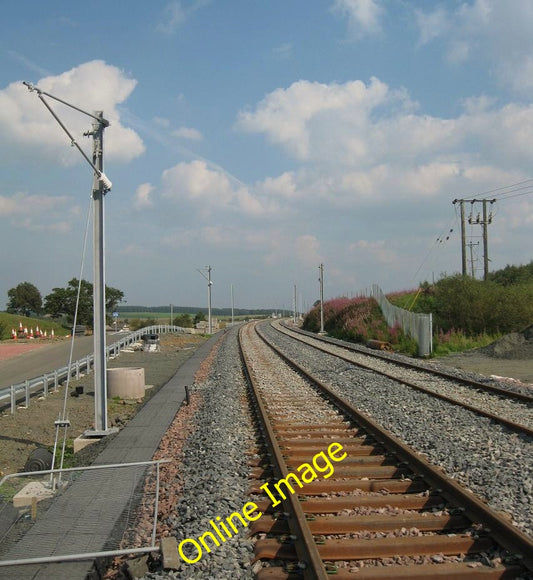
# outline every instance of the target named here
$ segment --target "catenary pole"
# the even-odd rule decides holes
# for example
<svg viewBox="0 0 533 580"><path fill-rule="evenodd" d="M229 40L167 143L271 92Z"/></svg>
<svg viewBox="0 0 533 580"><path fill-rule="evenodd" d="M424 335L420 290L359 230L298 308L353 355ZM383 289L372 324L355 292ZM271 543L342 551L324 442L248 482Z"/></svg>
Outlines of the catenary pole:
<svg viewBox="0 0 533 580"><path fill-rule="evenodd" d="M324 267L322 262L319 267L319 271L320 293L320 334L325 334L324 327L324 290L323 286L324 276Z"/></svg>
<svg viewBox="0 0 533 580"><path fill-rule="evenodd" d="M93 181L93 280L94 352L95 409L95 416L94 435L106 434L107 430L107 387L105 315L105 259L104 210L105 189L99 176L103 171L103 131L104 127L102 110L94 113L99 118L93 122L93 163L99 173L95 171Z"/></svg>
<svg viewBox="0 0 533 580"><path fill-rule="evenodd" d="M116 431L116 428L108 429L107 424L107 388L105 320L105 256L104 233L104 198L106 193L111 190L112 184L103 171L103 134L104 128L109 126L109 122L103 116L102 110L90 113L49 93L44 91L28 82L22 82L30 91L35 93L70 139L71 145L76 147L80 153L93 169L93 186L92 190L93 206L93 311L95 408L94 429L86 432L87 436L103 436ZM93 157L92 161L78 144L65 125L45 99L43 95L51 98L93 119L92 131L86 132L85 136L93 136Z"/></svg>

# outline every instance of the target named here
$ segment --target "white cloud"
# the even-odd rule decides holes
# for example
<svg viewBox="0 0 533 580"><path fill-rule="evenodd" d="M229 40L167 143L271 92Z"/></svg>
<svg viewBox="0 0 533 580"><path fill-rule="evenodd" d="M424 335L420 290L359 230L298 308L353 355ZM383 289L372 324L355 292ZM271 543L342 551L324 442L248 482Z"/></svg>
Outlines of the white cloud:
<svg viewBox="0 0 533 580"><path fill-rule="evenodd" d="M252 193L247 186L232 179L219 168L213 169L209 167L206 161L196 160L189 163L182 162L164 171L162 175L162 194L164 198L182 203L186 200L193 205L202 216L206 216L214 211L226 210L250 216L261 216L275 211L276 207L267 199L260 199L256 193Z"/></svg>
<svg viewBox="0 0 533 580"><path fill-rule="evenodd" d="M301 193L297 190L296 177L294 172L285 172L277 177L268 177L261 183L257 184L257 188L261 190L263 194L269 197L292 199L300 197Z"/></svg>
<svg viewBox="0 0 533 580"><path fill-rule="evenodd" d="M363 126L367 120L369 112L378 106L383 105L392 100L398 101L403 107L408 104L400 94L391 92L386 85L374 77L368 85L360 81L353 81L343 84L325 84L316 82L302 81L295 82L288 89L277 89L265 97L257 106L255 111L243 111L238 114L237 126L247 132L264 132L272 142L283 145L293 156L301 160L308 160L312 155L313 133L321 131L326 139L332 137L327 128L332 122L337 131L340 126L339 121L349 124L351 139L354 134L352 130ZM325 143L326 147L321 147L321 155L331 143Z"/></svg>
<svg viewBox="0 0 533 580"><path fill-rule="evenodd" d="M149 183L145 183L138 186L134 198L134 207L137 209L144 209L153 206L152 194L154 190L154 186Z"/></svg>
<svg viewBox="0 0 533 580"><path fill-rule="evenodd" d="M521 95L533 95L533 36L530 32L533 28L533 3L529 0L513 0L513 2L501 2L501 0L470 0L460 4L458 8L450 9L441 6L430 12L416 11L416 19L419 29L421 44L426 44L435 40L442 40L446 45L446 59L453 63L461 63L475 58L488 62L491 71L502 85Z"/></svg>
<svg viewBox="0 0 533 580"><path fill-rule="evenodd" d="M121 124L117 106L125 101L136 86L136 80L127 77L117 68L99 60L85 63L59 75L43 77L36 84L40 89L92 114L95 110L102 110L110 125L104 132L105 160L128 162L144 153L144 146L138 134ZM0 91L0 147L15 156L17 146L26 152L30 147L35 155L70 165L84 161L79 152L70 147L70 140L34 92L30 93L21 82L15 82ZM46 100L81 147L90 153L92 143L82 135L93 127L91 118L44 95Z"/></svg>
<svg viewBox="0 0 533 580"><path fill-rule="evenodd" d="M67 196L57 196L29 195L20 191L10 197L0 195L0 216L15 216L38 215L55 208L60 207L68 201Z"/></svg>
<svg viewBox="0 0 533 580"><path fill-rule="evenodd" d="M380 19L383 14L384 10L379 0L335 0L333 10L347 16L350 34L358 38L367 34L374 34L381 31Z"/></svg>
<svg viewBox="0 0 533 580"><path fill-rule="evenodd" d="M180 128L172 132L172 135L177 137L191 140L196 141L201 141L203 138L201 132L196 129L192 128L184 127L180 127Z"/></svg>
<svg viewBox="0 0 533 580"><path fill-rule="evenodd" d="M414 197L433 197L446 192L451 195L470 178L469 168L489 165L502 174L528 175L533 164L533 105L513 103L501 107L486 97L466 99L462 115L448 119L417 113L415 105L404 90L393 90L376 78L367 85L360 81L329 85L300 81L285 89L277 89L265 97L254 109L238 114L237 126L244 131L262 133L273 143L280 146L302 164L301 169L267 179L257 188L274 200L322 199L339 206L352 206L359 200L376 203L389 199L408 199Z"/></svg>
<svg viewBox="0 0 533 580"><path fill-rule="evenodd" d="M10 196L0 196L0 218L10 218L11 225L18 228L36 232L45 231L60 233L65 233L72 230L72 223L64 218L65 211L75 217L79 208L67 206L73 201L66 196L31 195L21 192Z"/></svg>

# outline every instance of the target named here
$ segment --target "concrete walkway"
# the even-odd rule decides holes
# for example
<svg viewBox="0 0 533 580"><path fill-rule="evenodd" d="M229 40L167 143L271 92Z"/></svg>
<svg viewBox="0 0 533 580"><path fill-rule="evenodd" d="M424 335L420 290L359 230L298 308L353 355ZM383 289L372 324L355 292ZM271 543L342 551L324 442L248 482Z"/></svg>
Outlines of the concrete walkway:
<svg viewBox="0 0 533 580"><path fill-rule="evenodd" d="M95 552L111 549L105 545L111 535L120 536L119 522L144 471L138 468L118 468L92 471L87 471L54 500L47 512L37 521L17 544L4 556L3 560ZM196 371L220 337L218 333L197 349L178 370L171 380L152 397L126 426L109 443L93 464L126 463L151 460L164 434L173 420L185 397L185 386L192 385ZM35 580L84 580L92 567L92 561L0 567L0 579Z"/></svg>

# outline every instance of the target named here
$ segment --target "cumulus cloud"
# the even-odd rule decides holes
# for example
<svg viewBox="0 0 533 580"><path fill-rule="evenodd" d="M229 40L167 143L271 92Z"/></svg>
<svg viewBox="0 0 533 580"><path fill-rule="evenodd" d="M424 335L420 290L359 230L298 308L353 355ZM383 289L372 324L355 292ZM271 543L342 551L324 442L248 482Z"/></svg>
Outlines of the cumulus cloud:
<svg viewBox="0 0 533 580"><path fill-rule="evenodd" d="M200 214L205 216L214 211L227 210L235 213L258 217L275 211L276 207L267 199L261 199L256 192L252 193L249 188L225 173L219 168L211 168L205 160L196 160L188 163L182 162L164 171L162 175L162 196L169 200L182 203L186 201L193 205Z"/></svg>
<svg viewBox="0 0 533 580"><path fill-rule="evenodd" d="M335 0L333 10L348 18L348 22L350 34L358 38L368 34L374 34L381 31L380 19L384 13L384 9L378 0Z"/></svg>
<svg viewBox="0 0 533 580"><path fill-rule="evenodd" d="M105 160L128 162L144 153L144 145L137 133L121 124L118 106L127 99L137 84L135 80L127 77L121 70L100 60L95 60L78 66L59 75L43 77L35 83L40 89L90 113L101 110L111 125L105 130ZM15 82L0 91L0 147L15 155L17 146L26 152L29 148L37 155L69 165L83 161L79 153L69 147L69 139L34 92L30 93L21 82ZM91 118L48 97L44 97L76 140L87 152L91 150L90 142L82 134L92 128Z"/></svg>
<svg viewBox="0 0 533 580"><path fill-rule="evenodd" d="M340 84L335 83L327 84L302 80L294 83L286 89L277 89L268 95L259 103L254 111L241 111L238 116L237 125L243 131L265 133L272 142L283 146L295 157L301 160L308 160L313 154L316 133L321 133L326 140L332 137L327 128L332 122L337 132L344 121L349 127L352 151L365 155L365 147L363 142L353 137L359 133L352 130L363 128L371 111L378 107L394 101L403 108L413 106L402 91L398 92L390 91L387 85L374 77L368 85L358 80ZM327 141L321 149L320 156L332 144Z"/></svg>
<svg viewBox="0 0 533 580"><path fill-rule="evenodd" d="M506 173L528 174L533 161L533 152L529 145L533 139L533 105L513 103L502 106L484 97L466 99L461 114L455 118L443 118L418 112L418 107L403 89L394 90L375 77L367 85L361 81L325 84L299 81L284 89L277 89L265 97L254 109L241 112L238 116L237 127L244 131L264 134L270 142L279 146L302 164L300 170L265 180L260 186L273 198L298 198L302 191L308 197L329 199L332 204L351 205L359 200L378 202L383 199L434 196L444 191L453 192L470 168L486 165L505 169Z"/></svg>

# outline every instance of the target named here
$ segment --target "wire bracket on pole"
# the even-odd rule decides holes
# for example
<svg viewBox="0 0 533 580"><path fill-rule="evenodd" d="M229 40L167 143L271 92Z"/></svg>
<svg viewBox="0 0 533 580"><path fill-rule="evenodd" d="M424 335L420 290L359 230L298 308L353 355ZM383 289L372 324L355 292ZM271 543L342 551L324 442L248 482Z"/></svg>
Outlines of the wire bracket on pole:
<svg viewBox="0 0 533 580"><path fill-rule="evenodd" d="M101 185L102 185L105 194L112 189L112 181L99 169L95 165L79 145L67 128L53 110L43 96L43 94L67 106L96 120L104 128L109 126L109 122L105 119L92 114L40 89L36 86L29 82L23 80L23 84L27 87L30 92L36 92L39 98L70 139L71 146L76 147L95 172ZM89 136L94 134L94 130L84 133L84 136Z"/></svg>

